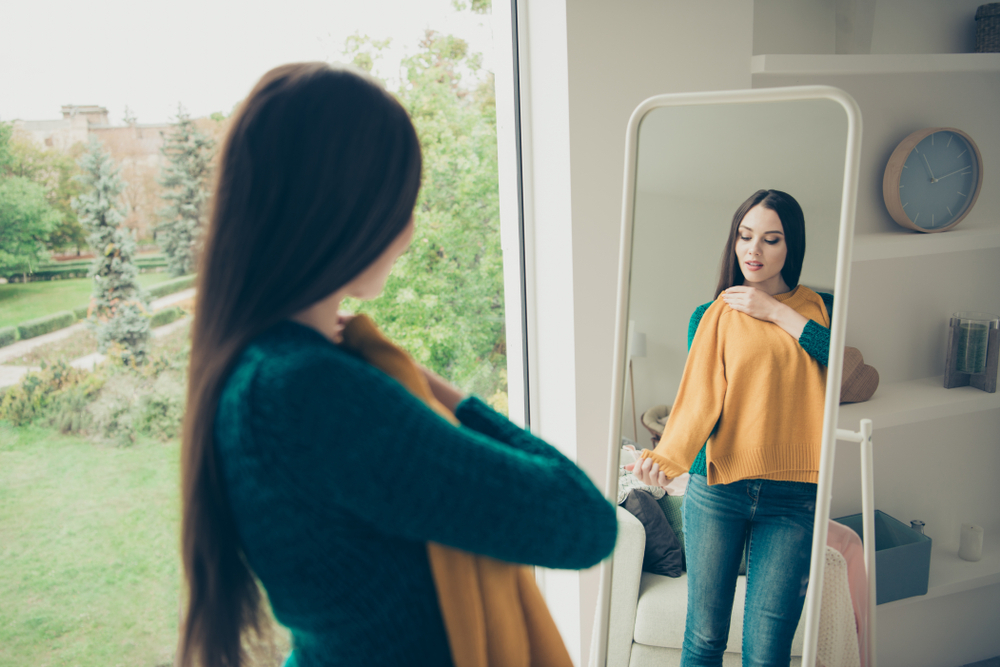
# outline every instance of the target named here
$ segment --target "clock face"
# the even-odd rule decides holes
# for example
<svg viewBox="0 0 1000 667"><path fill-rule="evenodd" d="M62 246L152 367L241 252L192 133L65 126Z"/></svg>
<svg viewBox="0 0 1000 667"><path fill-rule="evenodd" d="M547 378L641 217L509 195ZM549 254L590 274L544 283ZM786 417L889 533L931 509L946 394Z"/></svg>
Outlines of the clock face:
<svg viewBox="0 0 1000 667"><path fill-rule="evenodd" d="M948 130L942 130L928 135L915 146L906 159L899 180L899 198L907 218L919 228L930 231L946 227L963 215L974 199L979 181L979 164L976 151L962 135Z"/></svg>

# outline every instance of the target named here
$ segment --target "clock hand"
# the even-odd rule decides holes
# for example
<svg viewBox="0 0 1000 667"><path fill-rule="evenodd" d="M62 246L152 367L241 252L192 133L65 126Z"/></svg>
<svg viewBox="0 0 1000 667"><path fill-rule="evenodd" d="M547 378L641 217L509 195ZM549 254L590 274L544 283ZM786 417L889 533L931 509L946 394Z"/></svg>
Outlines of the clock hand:
<svg viewBox="0 0 1000 667"><path fill-rule="evenodd" d="M928 161L925 154L921 153L928 171L930 175L932 184L933 183L940 179L935 178L932 171Z"/></svg>
<svg viewBox="0 0 1000 667"><path fill-rule="evenodd" d="M936 179L936 181L940 181L949 176L962 172L966 170L971 169L971 166L967 166L949 173Z"/></svg>

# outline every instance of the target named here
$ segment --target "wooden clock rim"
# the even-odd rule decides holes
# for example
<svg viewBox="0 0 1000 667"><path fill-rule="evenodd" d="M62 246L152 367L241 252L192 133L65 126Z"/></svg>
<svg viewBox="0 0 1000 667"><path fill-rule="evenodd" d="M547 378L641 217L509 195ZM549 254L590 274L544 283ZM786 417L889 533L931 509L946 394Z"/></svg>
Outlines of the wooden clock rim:
<svg viewBox="0 0 1000 667"><path fill-rule="evenodd" d="M925 233L936 233L950 230L960 223L974 207L980 193L983 180L983 160L977 144L967 133L957 128L949 127L933 127L914 131L901 141L890 156L884 173L883 184L883 198L890 215L896 223L905 228ZM921 228L910 220L903 208L899 193L899 183L905 161L917 144L929 135L943 131L953 132L963 137L974 150L978 166L978 178L972 198L959 217L947 226L936 229Z"/></svg>

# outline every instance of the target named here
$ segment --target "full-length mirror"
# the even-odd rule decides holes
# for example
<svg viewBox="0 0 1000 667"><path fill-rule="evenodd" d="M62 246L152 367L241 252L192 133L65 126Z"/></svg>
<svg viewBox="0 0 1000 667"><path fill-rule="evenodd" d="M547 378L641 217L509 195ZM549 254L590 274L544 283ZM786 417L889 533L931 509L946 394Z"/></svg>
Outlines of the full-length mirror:
<svg viewBox="0 0 1000 667"><path fill-rule="evenodd" d="M801 546L802 577L780 556L771 556L761 527L751 559L757 594L745 597L747 577L739 577L727 639L729 654L748 650L741 637L745 616L771 615L761 607L763 586L773 593L780 588L771 577L785 576L793 598L823 566L841 366L861 118L851 97L827 86L659 96L641 104L630 120L626 166L612 425L609 446L609 499L618 500L622 443L652 450L665 428L664 444L681 432L760 444L781 439L786 451L767 453L748 465L746 450L736 450L724 464L719 443L707 478L712 485L733 479L773 479L796 491L816 491ZM687 583L712 576L704 566L696 577L640 573L644 543L628 541L636 526L620 519L619 548L604 567L592 665L679 664L688 612ZM751 305L734 304L731 309L756 320L738 331L718 317L729 305L704 308L716 298L725 263L737 266L735 284L774 294ZM814 656L819 612L813 585L795 629L792 656ZM746 205L748 198L761 189L791 194L804 218L805 252L796 249L796 233L787 217L795 206L775 195ZM722 352L722 336L747 336L762 332L784 347L770 358L756 347L761 341L730 343ZM766 319L773 302L803 315L791 326ZM688 363L690 340L708 328L718 349L701 339L701 356ZM734 215L742 204L748 213L734 226ZM719 623L698 609L700 623ZM781 270L800 261L801 273ZM811 464L787 463L803 455ZM744 429L739 439L724 430ZM684 550L682 527L675 531ZM657 500L668 517L672 508ZM680 521L680 504L671 505ZM666 493L683 495L684 487ZM692 441L695 452L705 443Z"/></svg>

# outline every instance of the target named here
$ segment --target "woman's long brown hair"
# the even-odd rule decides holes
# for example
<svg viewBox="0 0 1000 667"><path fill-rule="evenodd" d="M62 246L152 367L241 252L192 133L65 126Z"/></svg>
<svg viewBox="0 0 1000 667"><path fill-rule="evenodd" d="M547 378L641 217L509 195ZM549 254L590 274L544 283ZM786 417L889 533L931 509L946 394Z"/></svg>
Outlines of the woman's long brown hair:
<svg viewBox="0 0 1000 667"><path fill-rule="evenodd" d="M244 347L266 329L333 293L368 266L406 226L414 207L420 183L421 155L415 130L403 107L375 81L354 70L333 68L320 62L279 66L263 76L235 116L223 148L213 206L198 277L182 453L182 557L188 593L180 631L177 661L181 667L239 667L245 658L240 644L248 629L261 630L261 593L243 554L213 445L215 415L223 385Z"/></svg>

